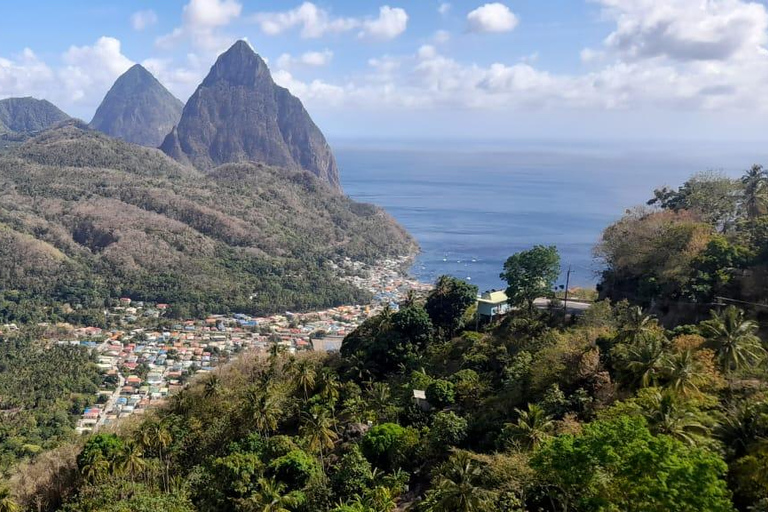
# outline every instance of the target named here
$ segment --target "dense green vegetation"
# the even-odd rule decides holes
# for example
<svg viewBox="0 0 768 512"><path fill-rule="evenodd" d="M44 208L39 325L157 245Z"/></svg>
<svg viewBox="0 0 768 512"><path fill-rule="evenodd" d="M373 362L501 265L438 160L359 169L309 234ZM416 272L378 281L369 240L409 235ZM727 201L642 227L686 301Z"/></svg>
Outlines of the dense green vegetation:
<svg viewBox="0 0 768 512"><path fill-rule="evenodd" d="M529 305L537 295L551 295L559 258L554 248L539 247L511 256L503 269L515 311L480 332L473 332L472 301L476 288L444 276L426 298L410 296L395 310L387 308L345 338L340 354L285 354L276 346L266 354L244 354L235 362L199 379L174 396L167 407L115 433L102 433L43 455L21 468L0 500L23 509L80 512L101 510L349 512L548 511L768 511L768 356L760 322L761 276L766 240L765 172L755 167L739 182L710 174L696 176L677 191L657 190L654 209L637 210L606 230L599 252L608 263L601 294L620 300L596 302L583 316L571 318L555 308L542 312ZM743 302L739 308L712 300L723 294Z"/></svg>
<svg viewBox="0 0 768 512"><path fill-rule="evenodd" d="M17 463L62 443L75 439L75 417L81 413L84 407L94 401L101 382L101 376L90 352L83 347L63 346L44 347L32 342L28 335L13 335L4 337L0 334L0 475L4 473Z"/></svg>
<svg viewBox="0 0 768 512"><path fill-rule="evenodd" d="M415 249L414 241L380 208L353 202L305 172L291 172L249 164L226 165L207 175L180 165L158 151L127 144L72 124L39 135L0 159L0 321L36 322L63 319L78 322L103 308L104 302L121 296L173 304L172 315L179 317L231 311L258 313L311 309L366 300L366 293L339 280L331 264L347 257L368 263L385 257L407 255Z"/></svg>
<svg viewBox="0 0 768 512"><path fill-rule="evenodd" d="M232 364L198 380L176 395L167 408L114 434L102 433L89 438L82 449L33 463L24 470L45 476L48 464L68 468L13 493L17 504L47 510L60 505L69 512L143 510L166 511L389 511L398 507L420 512L477 511L700 511L767 510L768 484L765 475L768 407L764 391L768 376L758 324L734 307L721 308L701 323L668 329L630 303L596 303L583 317L569 320L556 311L520 310L482 332L467 331L470 288L453 278L441 278L435 290L422 301L411 296L397 311L387 309L348 336L339 355L304 354L295 356L271 350L267 358L248 353ZM425 391L428 403L414 401L414 390Z"/></svg>
<svg viewBox="0 0 768 512"><path fill-rule="evenodd" d="M626 298L645 306L654 304L654 311L672 322L704 317L717 297L760 303L768 302L768 175L762 167L754 166L738 181L713 172L696 174L677 190L659 189L649 204L654 208L636 208L605 231L597 253L607 266L601 285L602 296L615 300Z"/></svg>

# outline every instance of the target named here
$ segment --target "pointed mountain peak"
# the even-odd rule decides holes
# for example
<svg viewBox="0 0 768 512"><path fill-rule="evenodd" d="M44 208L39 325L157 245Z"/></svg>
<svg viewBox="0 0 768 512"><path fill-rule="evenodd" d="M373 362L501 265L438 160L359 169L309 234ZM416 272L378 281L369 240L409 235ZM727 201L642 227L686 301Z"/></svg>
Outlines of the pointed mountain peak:
<svg viewBox="0 0 768 512"><path fill-rule="evenodd" d="M263 80L272 82L271 74L266 63L251 47L245 40L238 40L225 52L220 55L205 80L204 85L224 80L232 85L251 85Z"/></svg>
<svg viewBox="0 0 768 512"><path fill-rule="evenodd" d="M155 147L159 146L165 136L180 119L183 104L170 93L149 71L139 64L135 64L119 77L107 94L97 110L91 123L91 127L108 135L141 145Z"/></svg>
<svg viewBox="0 0 768 512"><path fill-rule="evenodd" d="M142 64L137 63L130 67L122 76L130 76L147 77L156 78L148 70L141 65Z"/></svg>
<svg viewBox="0 0 768 512"><path fill-rule="evenodd" d="M220 55L209 73L187 103L177 129L171 132L160 148L175 159L192 164L200 169L209 170L223 164L237 162L256 162L289 169L309 171L340 191L337 164L328 143L299 100L286 89L275 84L266 63L246 42L241 40Z"/></svg>

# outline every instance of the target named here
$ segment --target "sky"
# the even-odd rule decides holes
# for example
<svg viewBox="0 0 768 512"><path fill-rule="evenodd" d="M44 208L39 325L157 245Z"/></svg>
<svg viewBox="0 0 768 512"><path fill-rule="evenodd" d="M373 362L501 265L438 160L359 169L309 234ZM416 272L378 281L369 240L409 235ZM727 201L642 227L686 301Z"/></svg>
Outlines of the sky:
<svg viewBox="0 0 768 512"><path fill-rule="evenodd" d="M135 63L141 63L183 102L192 94L219 54L239 39L245 39L268 63L276 81L301 99L317 123L330 138L468 140L563 139L567 140L768 141L768 8L765 2L738 0L508 0L503 2L414 0L407 2L358 0L276 1L238 0L45 0L27 1L0 1L0 97L29 96L48 99L70 114L88 121L115 79Z"/></svg>

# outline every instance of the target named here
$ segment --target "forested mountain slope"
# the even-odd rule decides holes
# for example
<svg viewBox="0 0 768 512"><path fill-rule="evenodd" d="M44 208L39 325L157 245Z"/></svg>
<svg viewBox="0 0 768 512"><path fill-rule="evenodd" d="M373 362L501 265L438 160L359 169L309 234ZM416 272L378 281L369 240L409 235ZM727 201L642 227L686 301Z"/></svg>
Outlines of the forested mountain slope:
<svg viewBox="0 0 768 512"><path fill-rule="evenodd" d="M0 269L0 317L32 321L42 305L51 302L97 309L106 297L125 296L173 303L179 316L216 309L261 312L317 307L361 299L361 292L337 281L327 266L329 260L347 257L364 261L413 252L416 243L384 212L377 207L355 203L307 172L282 170L253 164L239 164L222 167L207 175L173 161L158 150L144 148L113 139L73 122L38 136L0 158L0 256L4 263Z"/></svg>

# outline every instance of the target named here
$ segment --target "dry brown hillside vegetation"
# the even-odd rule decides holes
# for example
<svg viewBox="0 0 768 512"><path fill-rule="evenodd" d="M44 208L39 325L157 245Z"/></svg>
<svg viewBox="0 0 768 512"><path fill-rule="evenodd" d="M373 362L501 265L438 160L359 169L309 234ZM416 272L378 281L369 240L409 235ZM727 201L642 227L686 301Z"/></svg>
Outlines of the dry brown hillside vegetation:
<svg viewBox="0 0 768 512"><path fill-rule="evenodd" d="M161 152L112 139L73 121L37 136L0 157L0 291L0 315L6 319L33 320L44 305L68 305L81 312L99 308L106 299L122 296L172 303L178 316L215 310L262 312L311 308L364 299L362 292L334 279L329 263L346 257L364 261L407 254L415 250L415 241L378 207L353 202L308 173L282 170L255 164L228 164L205 174L175 162Z"/></svg>

